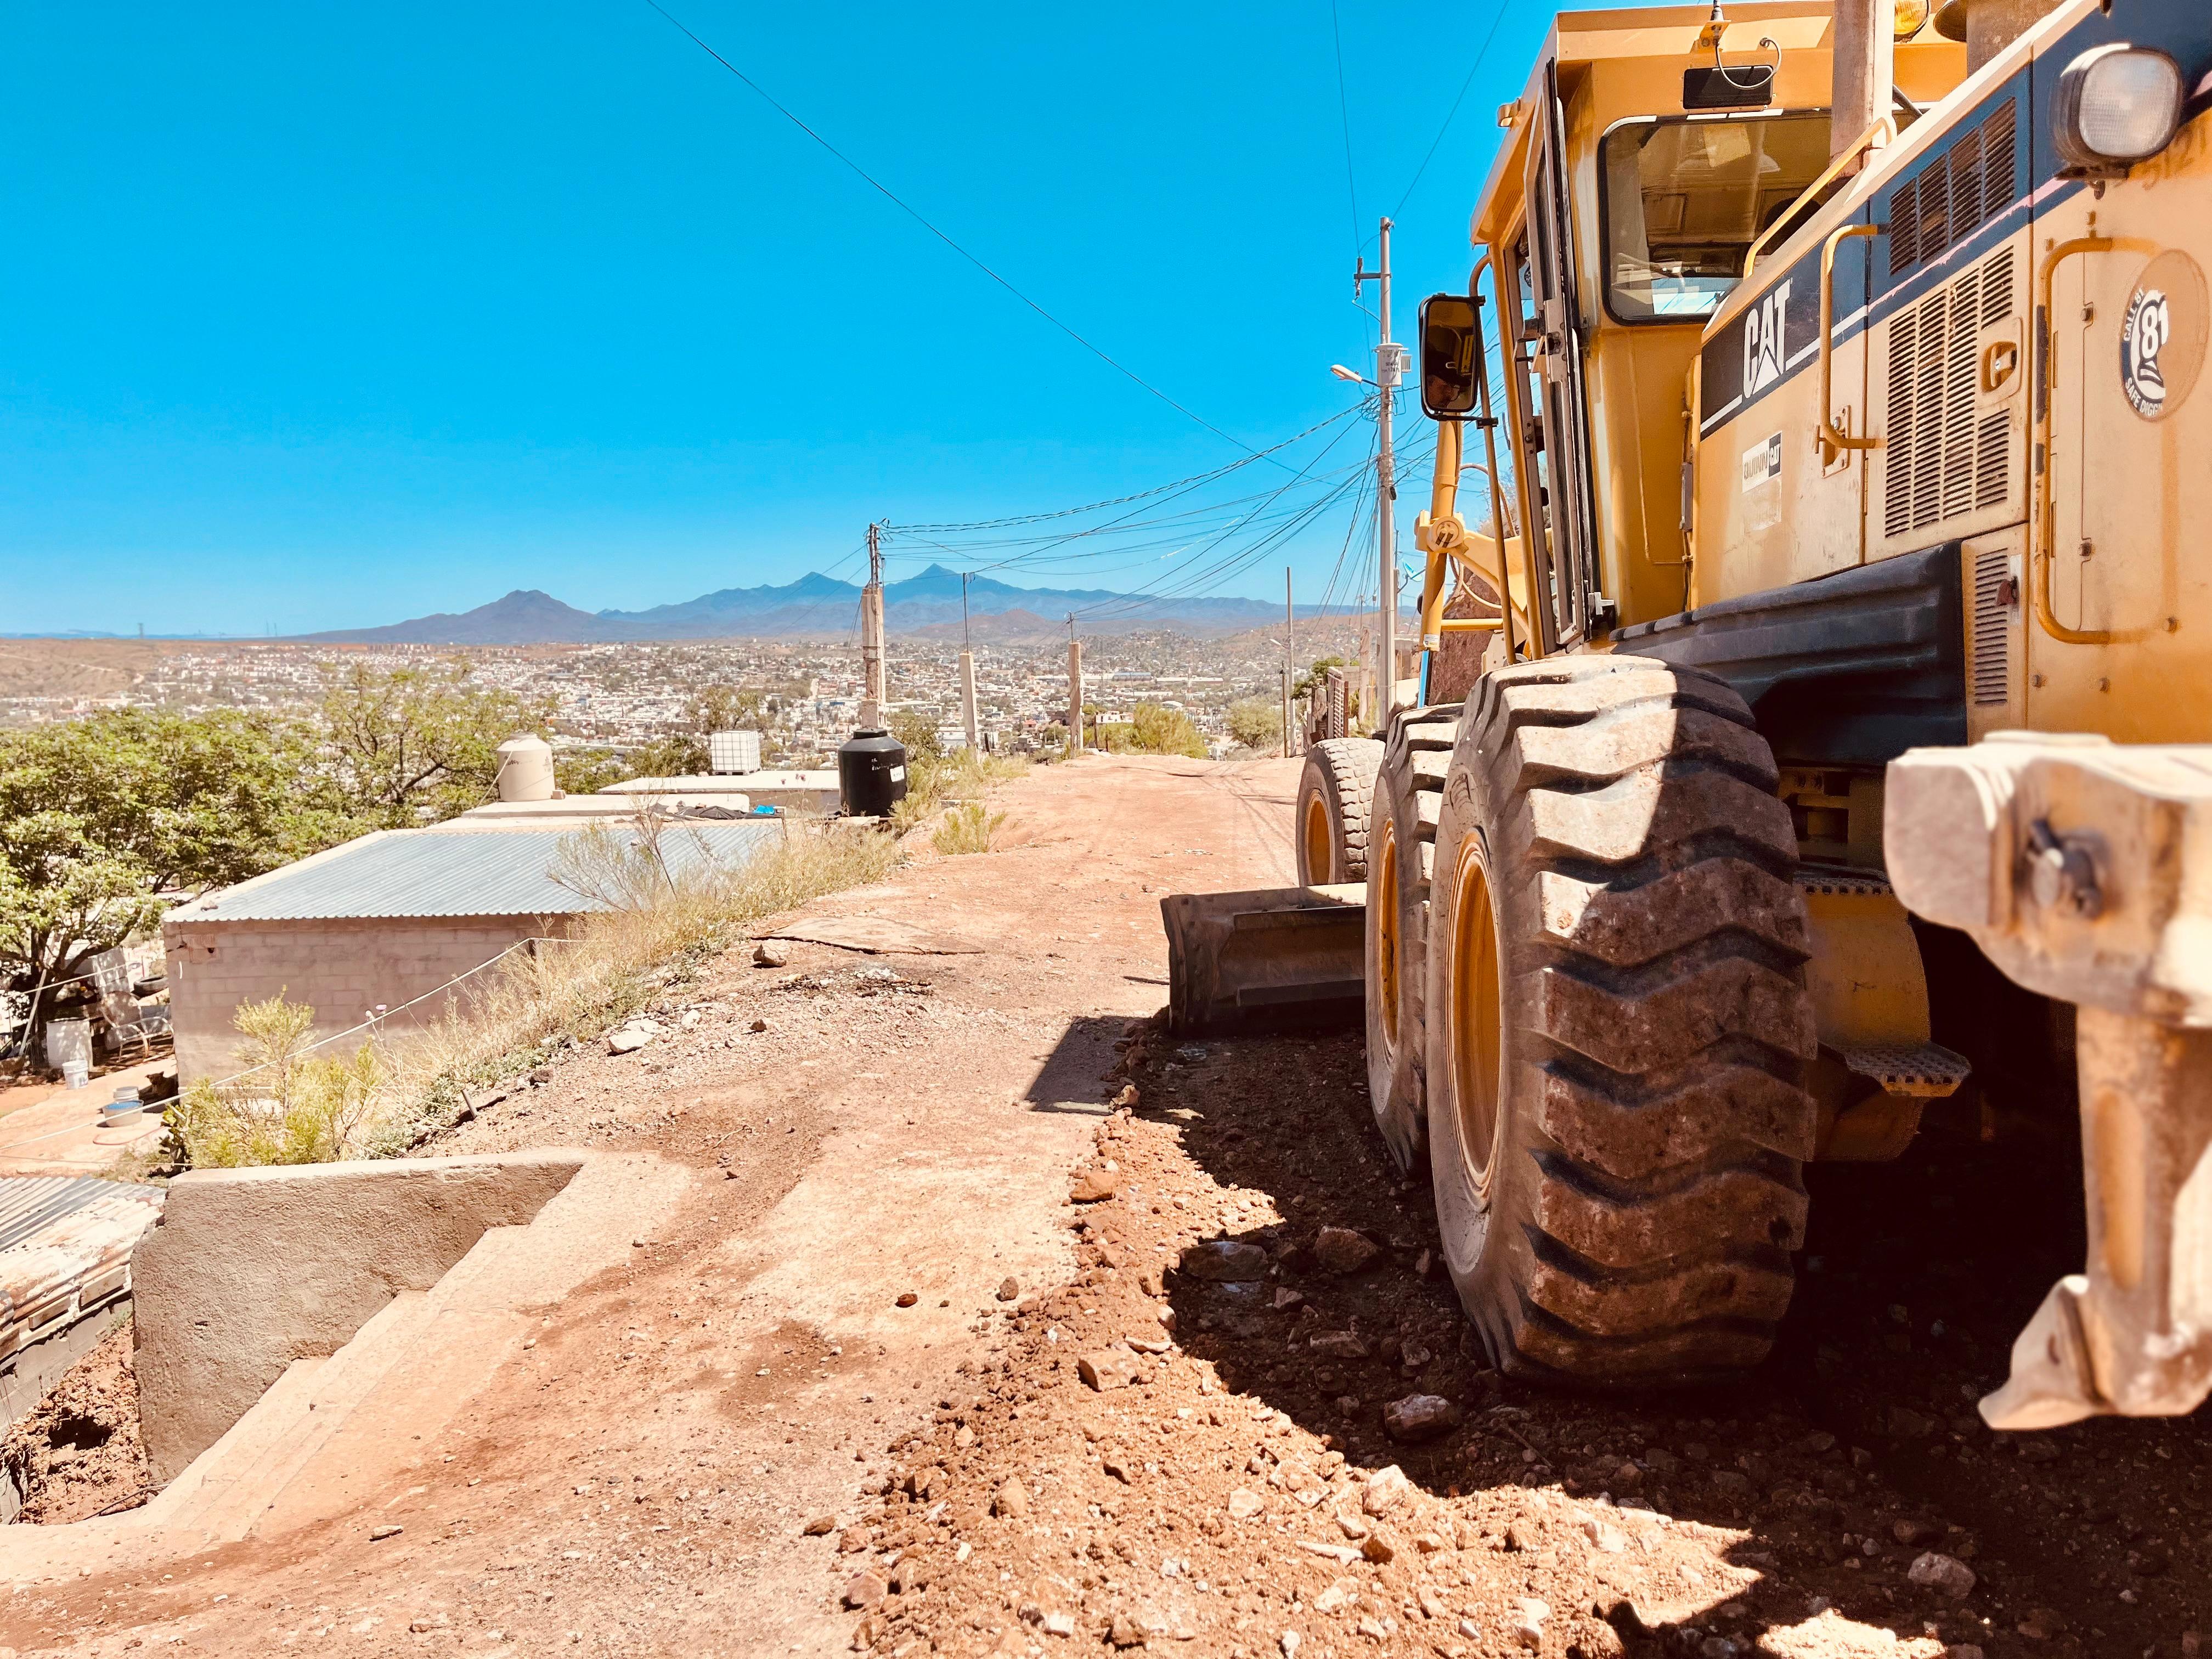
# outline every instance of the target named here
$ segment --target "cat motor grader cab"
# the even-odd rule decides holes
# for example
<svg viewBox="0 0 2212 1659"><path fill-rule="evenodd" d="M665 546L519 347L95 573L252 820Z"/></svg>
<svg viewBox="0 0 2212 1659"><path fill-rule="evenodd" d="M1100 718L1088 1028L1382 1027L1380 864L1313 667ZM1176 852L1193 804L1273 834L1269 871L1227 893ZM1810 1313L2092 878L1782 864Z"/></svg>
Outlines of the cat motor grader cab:
<svg viewBox="0 0 2212 1659"><path fill-rule="evenodd" d="M1970 1065L1931 1036L1928 974L1908 912L1971 938L2039 1011L2075 1013L2090 1261L2050 1292L1983 1411L2002 1428L2193 1409L2212 1388L2212 564L2185 527L2212 522L2212 393L2197 389L2212 329L2212 8L2188 0L1950 0L1933 19L1913 0L1768 1L1562 14L1520 99L1473 223L1474 276L1423 307L1419 389L1438 429L1418 681L1401 682L1378 743L1321 745L1301 790L1301 890L1169 900L1173 1019L1360 995L1376 1122L1401 1164L1428 1154L1446 1263L1493 1360L1511 1373L1592 1384L1724 1376L1764 1358L1790 1297L1809 1159L1893 1159ZM2033 1035L1987 1022L1947 1037L1977 1054ZM1462 473L1488 486L1482 524L1458 512Z"/></svg>

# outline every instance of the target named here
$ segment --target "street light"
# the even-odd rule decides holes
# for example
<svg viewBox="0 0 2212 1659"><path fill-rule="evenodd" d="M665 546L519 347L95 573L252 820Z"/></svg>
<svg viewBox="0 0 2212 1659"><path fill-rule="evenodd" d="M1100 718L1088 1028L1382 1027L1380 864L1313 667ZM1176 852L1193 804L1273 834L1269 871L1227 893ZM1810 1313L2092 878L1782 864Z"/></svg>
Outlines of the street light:
<svg viewBox="0 0 2212 1659"><path fill-rule="evenodd" d="M1330 373L1339 380L1369 386L1375 384L1344 365L1331 365Z"/></svg>

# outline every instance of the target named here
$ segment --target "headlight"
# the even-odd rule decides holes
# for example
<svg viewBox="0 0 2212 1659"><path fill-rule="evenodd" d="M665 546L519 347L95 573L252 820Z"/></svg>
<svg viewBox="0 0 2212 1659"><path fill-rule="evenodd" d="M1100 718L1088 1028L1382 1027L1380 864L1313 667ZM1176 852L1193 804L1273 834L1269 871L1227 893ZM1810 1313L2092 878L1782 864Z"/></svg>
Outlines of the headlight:
<svg viewBox="0 0 2212 1659"><path fill-rule="evenodd" d="M2057 150L2072 168L2097 172L2121 169L2163 150L2177 131L2183 95L2183 79L2176 60L2157 50L2115 44L2093 49L2075 59L2062 74L2054 102L2054 137Z"/></svg>

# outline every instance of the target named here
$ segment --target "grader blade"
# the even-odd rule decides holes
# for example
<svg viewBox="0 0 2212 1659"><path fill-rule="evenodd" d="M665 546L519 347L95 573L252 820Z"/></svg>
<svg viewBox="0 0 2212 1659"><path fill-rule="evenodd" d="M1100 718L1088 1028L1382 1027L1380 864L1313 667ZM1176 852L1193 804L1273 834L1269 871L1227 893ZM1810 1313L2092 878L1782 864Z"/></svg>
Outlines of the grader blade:
<svg viewBox="0 0 2212 1659"><path fill-rule="evenodd" d="M1890 765L1885 827L1887 860L1899 898L1922 917L1968 932L1998 969L2027 988L2078 1005L2078 1068L2089 1249L2086 1272L2061 1278L2014 1345L2008 1382L1981 1402L1982 1415L1996 1429L2032 1431L2104 1414L2182 1415L2212 1395L2212 746L2115 745L2102 737L2005 732L1966 749L1912 750Z"/></svg>
<svg viewBox="0 0 2212 1659"><path fill-rule="evenodd" d="M1161 900L1170 951L1170 1030L1178 1036L1359 1021L1364 1012L1364 886L1349 884L1210 894L1176 894Z"/></svg>

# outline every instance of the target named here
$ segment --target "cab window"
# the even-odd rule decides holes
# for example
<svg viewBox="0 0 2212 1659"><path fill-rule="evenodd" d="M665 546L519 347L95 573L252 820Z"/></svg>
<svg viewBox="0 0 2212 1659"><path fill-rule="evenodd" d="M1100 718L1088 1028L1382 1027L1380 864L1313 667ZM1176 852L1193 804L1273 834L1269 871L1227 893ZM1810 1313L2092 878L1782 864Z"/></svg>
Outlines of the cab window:
<svg viewBox="0 0 2212 1659"><path fill-rule="evenodd" d="M1825 112L1743 117L1647 118L1622 123L1601 140L1607 309L1615 320L1628 323L1680 323L1709 317L1740 279L1745 256L1759 233L1782 216L1828 165L1829 119Z"/></svg>

